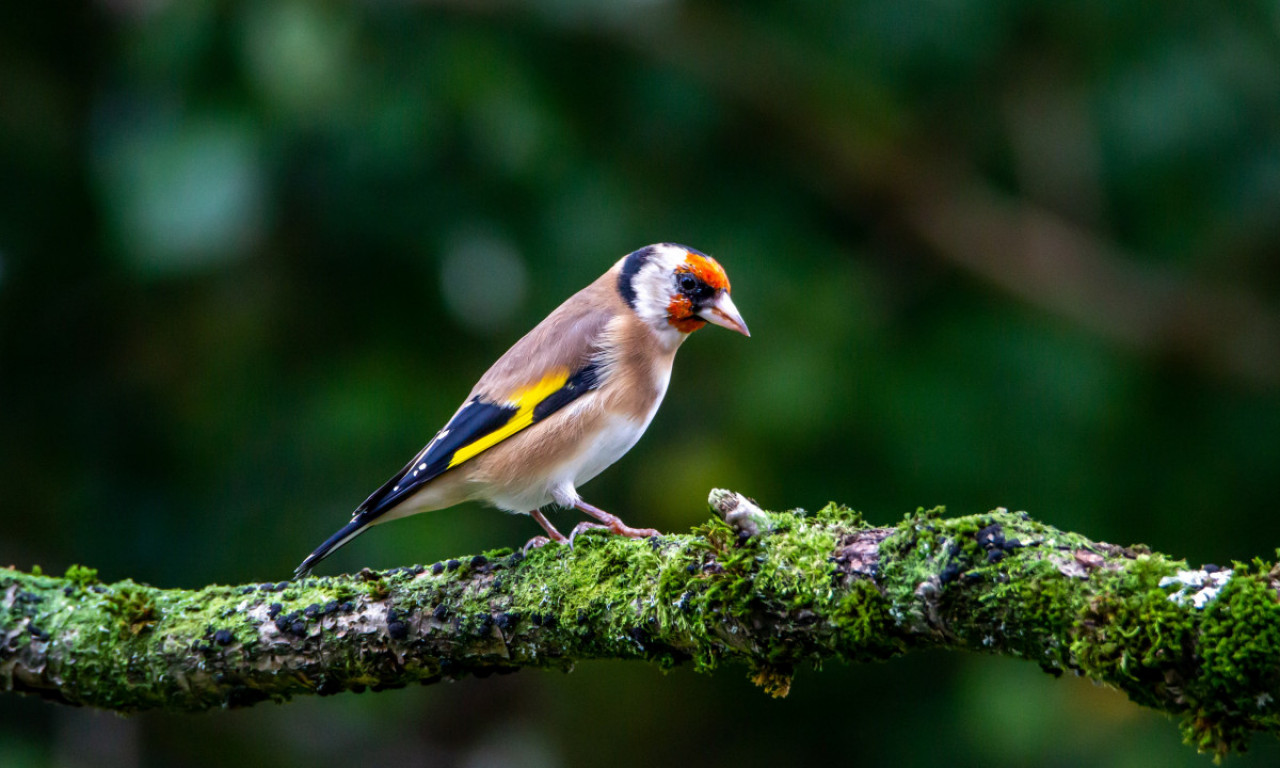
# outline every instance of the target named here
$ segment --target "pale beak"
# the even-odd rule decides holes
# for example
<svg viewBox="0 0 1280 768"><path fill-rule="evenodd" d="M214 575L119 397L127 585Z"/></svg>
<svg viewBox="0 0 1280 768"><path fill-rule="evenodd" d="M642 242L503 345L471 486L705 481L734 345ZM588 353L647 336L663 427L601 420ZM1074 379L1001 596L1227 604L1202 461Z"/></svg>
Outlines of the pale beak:
<svg viewBox="0 0 1280 768"><path fill-rule="evenodd" d="M750 333L738 310L727 292L721 292L715 300L701 309L698 313L699 317L708 322L740 333L750 338Z"/></svg>

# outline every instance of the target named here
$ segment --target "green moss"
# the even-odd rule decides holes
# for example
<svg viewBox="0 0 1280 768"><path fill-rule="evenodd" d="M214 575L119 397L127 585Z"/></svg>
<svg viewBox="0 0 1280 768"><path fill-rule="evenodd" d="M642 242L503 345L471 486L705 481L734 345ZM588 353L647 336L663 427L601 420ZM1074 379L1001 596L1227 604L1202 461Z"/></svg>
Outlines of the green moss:
<svg viewBox="0 0 1280 768"><path fill-rule="evenodd" d="M77 564L70 565L65 573L64 578L81 588L85 588L94 584L100 583L98 579L98 570Z"/></svg>
<svg viewBox="0 0 1280 768"><path fill-rule="evenodd" d="M814 517L816 522L837 523L848 525L857 528L867 527L863 514L851 508L834 502L829 503L816 513ZM795 512L803 513L802 509Z"/></svg>
<svg viewBox="0 0 1280 768"><path fill-rule="evenodd" d="M130 582L123 582L114 586L108 594L106 610L119 621L119 631L126 635L138 635L148 631L159 621L160 615L158 607L152 597L150 589Z"/></svg>
<svg viewBox="0 0 1280 768"><path fill-rule="evenodd" d="M874 583L867 579L857 579L839 600L830 618L836 628L842 658L849 661L881 660L902 652L905 646L896 629L887 601Z"/></svg>
<svg viewBox="0 0 1280 768"><path fill-rule="evenodd" d="M1280 685L1280 611L1275 590L1268 578L1269 564L1257 562L1251 567L1235 564L1234 574L1215 599L1196 614L1198 634L1196 652L1201 662L1198 677L1188 685L1184 694L1190 709L1182 724L1184 738L1199 749L1223 755L1232 750L1242 751L1260 722L1275 728L1280 722L1275 709L1276 692Z"/></svg>
<svg viewBox="0 0 1280 768"><path fill-rule="evenodd" d="M689 534L636 541L592 532L579 538L574 549L553 544L520 557L497 549L435 574L401 570L295 581L282 591L215 586L200 591L158 590L129 582L98 586L92 569L73 566L62 580L11 573L20 586L7 619L32 625L18 639L37 643L44 633L73 637L78 661L57 671L83 702L126 710L154 707L198 709L283 698L300 691L330 693L361 686L388 687L512 666L568 666L580 658L649 659L665 670L687 659L704 672L730 660L747 666L758 685L776 696L786 693L793 669L834 657L854 661L884 659L913 646L961 648L1026 657L1057 674L1069 668L1126 691L1138 702L1180 715L1188 742L1219 754L1244 747L1251 732L1280 729L1280 613L1275 594L1280 571L1263 561L1241 566L1216 597L1199 610L1176 589L1158 585L1185 564L1161 556L1097 544L1004 510L947 519L939 509L915 511L890 531L872 530L855 510L831 504L809 516L801 510L771 514L752 536L714 519ZM330 638L323 634L340 628L311 610L336 600L376 600L419 634L394 637L386 627ZM247 664L262 644L297 645L296 668L267 671ZM263 628L266 606L278 602L285 621ZM175 677L169 665L189 662L194 653L197 664ZM325 646L323 658L306 655Z"/></svg>
<svg viewBox="0 0 1280 768"><path fill-rule="evenodd" d="M1169 697L1170 674L1180 682L1196 675L1193 668L1172 669L1168 666L1188 656L1185 652L1195 641L1195 616L1169 598L1169 593L1158 586L1159 580L1171 572L1169 564L1150 558L1140 558L1121 572L1097 575L1098 590L1081 612L1070 646L1071 655L1088 675L1124 687L1140 703L1155 705Z"/></svg>

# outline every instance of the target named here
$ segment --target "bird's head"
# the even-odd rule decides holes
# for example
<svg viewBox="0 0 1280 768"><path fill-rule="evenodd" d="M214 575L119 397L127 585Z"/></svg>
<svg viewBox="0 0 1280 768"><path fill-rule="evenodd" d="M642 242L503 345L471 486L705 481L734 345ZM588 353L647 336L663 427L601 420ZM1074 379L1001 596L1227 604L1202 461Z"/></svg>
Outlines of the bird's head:
<svg viewBox="0 0 1280 768"><path fill-rule="evenodd" d="M677 343L708 322L750 336L748 329L730 296L730 283L722 267L711 257L687 246L668 243L647 246L626 256L620 263L617 289L628 305L661 336Z"/></svg>

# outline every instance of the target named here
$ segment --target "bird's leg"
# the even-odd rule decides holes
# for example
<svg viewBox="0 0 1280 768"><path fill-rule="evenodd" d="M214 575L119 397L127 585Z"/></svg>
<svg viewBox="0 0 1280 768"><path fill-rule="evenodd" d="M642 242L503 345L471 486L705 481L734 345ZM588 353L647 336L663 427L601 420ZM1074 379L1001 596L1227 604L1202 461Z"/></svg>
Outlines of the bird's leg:
<svg viewBox="0 0 1280 768"><path fill-rule="evenodd" d="M626 525L617 517L578 499L573 503L576 508L599 521L603 526L590 523L580 524L575 529L575 533L579 527L601 527L606 528L615 534L633 538L642 538L660 535L659 530L648 528L632 528Z"/></svg>
<svg viewBox="0 0 1280 768"><path fill-rule="evenodd" d="M536 509L530 512L530 516L546 531L549 537L540 535L532 538L524 545L522 551L526 552L531 548L537 548L545 545L553 541L562 543L567 542L571 543L571 538L568 539L555 528L540 510Z"/></svg>

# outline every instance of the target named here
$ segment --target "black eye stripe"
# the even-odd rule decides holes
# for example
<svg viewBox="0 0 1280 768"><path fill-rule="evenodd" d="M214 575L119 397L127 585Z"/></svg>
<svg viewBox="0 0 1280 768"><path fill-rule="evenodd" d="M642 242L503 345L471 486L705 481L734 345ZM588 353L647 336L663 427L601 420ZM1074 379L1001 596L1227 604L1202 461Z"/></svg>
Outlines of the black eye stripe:
<svg viewBox="0 0 1280 768"><path fill-rule="evenodd" d="M714 298L717 293L716 289L712 287L692 273L680 273L677 279L677 286L680 293L696 305L707 302Z"/></svg>

